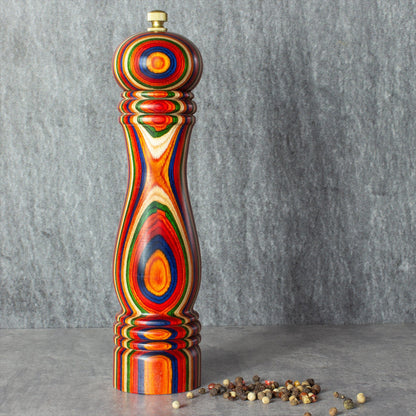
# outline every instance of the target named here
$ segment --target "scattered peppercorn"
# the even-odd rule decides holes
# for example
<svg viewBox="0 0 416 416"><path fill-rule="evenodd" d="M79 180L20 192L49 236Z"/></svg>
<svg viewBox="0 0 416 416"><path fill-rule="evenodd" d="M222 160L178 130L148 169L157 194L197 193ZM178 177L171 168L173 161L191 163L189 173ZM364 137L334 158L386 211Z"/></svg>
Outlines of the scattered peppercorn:
<svg viewBox="0 0 416 416"><path fill-rule="evenodd" d="M312 401L310 397L306 395L307 396L302 396L301 399L304 404L308 404L312 402Z"/></svg>
<svg viewBox="0 0 416 416"><path fill-rule="evenodd" d="M314 384L311 389L312 393L317 394L319 394L321 390L321 389L320 385Z"/></svg>
<svg viewBox="0 0 416 416"><path fill-rule="evenodd" d="M240 376L239 376L235 378L235 384L236 386L241 385L242 385L244 381L242 377Z"/></svg>
<svg viewBox="0 0 416 416"><path fill-rule="evenodd" d="M205 394L206 393L206 389L203 387L202 387L197 391L201 394Z"/></svg>
<svg viewBox="0 0 416 416"><path fill-rule="evenodd" d="M338 397L341 399L345 399L345 395L342 394Z"/></svg>
<svg viewBox="0 0 416 416"><path fill-rule="evenodd" d="M191 399L194 397L193 393L191 392L187 392L186 397L186 398Z"/></svg>
<svg viewBox="0 0 416 416"><path fill-rule="evenodd" d="M340 396L341 395L337 392L334 392L333 394L334 398L339 398Z"/></svg>
<svg viewBox="0 0 416 416"><path fill-rule="evenodd" d="M335 407L333 407L329 409L329 415L332 416L336 416L338 412L337 408Z"/></svg>
<svg viewBox="0 0 416 416"><path fill-rule="evenodd" d="M210 390L210 395L212 396L216 396L218 394L218 390L214 387L213 386Z"/></svg>
<svg viewBox="0 0 416 416"><path fill-rule="evenodd" d="M354 404L352 400L352 399L347 398L346 400L345 398L343 405L344 403L344 407L346 410L350 410L354 408Z"/></svg>
<svg viewBox="0 0 416 416"><path fill-rule="evenodd" d="M247 396L247 399L250 401L255 401L257 398L256 393L252 392L249 392Z"/></svg>
<svg viewBox="0 0 416 416"><path fill-rule="evenodd" d="M362 393L358 393L357 396L357 402L360 404L362 404L366 402L366 396Z"/></svg>
<svg viewBox="0 0 416 416"><path fill-rule="evenodd" d="M179 409L180 408L180 404L179 401L173 401L172 403L172 407L175 409Z"/></svg>
<svg viewBox="0 0 416 416"><path fill-rule="evenodd" d="M253 378L254 383L246 384L242 376L235 377L234 383L228 379L224 379L222 384L218 383L209 383L208 389L211 396L222 395L224 399L233 401L239 399L243 401L247 400L251 401L260 400L268 404L274 397L278 397L283 401L289 401L291 405L295 406L301 403L307 404L317 402L317 396L321 390L320 386L314 383L312 389L309 384L315 380L311 379L306 380L301 383L298 379L294 382L289 379L283 384L286 386L279 386L279 383L270 379L260 382L261 378L256 374ZM206 392L205 388L200 388L199 391L202 395ZM191 398L189 394L186 397Z"/></svg>
<svg viewBox="0 0 416 416"><path fill-rule="evenodd" d="M298 405L299 404L298 399L294 396L290 396L289 401L292 406Z"/></svg>
<svg viewBox="0 0 416 416"><path fill-rule="evenodd" d="M287 385L290 384L292 385L293 383L293 381L289 379L287 381L286 379L285 385L287 389Z"/></svg>
<svg viewBox="0 0 416 416"><path fill-rule="evenodd" d="M264 396L262 399L262 403L265 404L269 404L270 402L270 398L268 396Z"/></svg>

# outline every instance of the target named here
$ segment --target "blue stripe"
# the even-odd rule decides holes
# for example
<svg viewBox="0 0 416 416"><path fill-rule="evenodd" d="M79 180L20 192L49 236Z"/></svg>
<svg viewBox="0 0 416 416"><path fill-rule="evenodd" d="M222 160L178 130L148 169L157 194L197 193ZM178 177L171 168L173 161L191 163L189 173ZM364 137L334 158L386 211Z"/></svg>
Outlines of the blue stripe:
<svg viewBox="0 0 416 416"><path fill-rule="evenodd" d="M145 246L141 255L138 266L138 284L141 292L146 298L155 303L161 304L169 300L177 285L177 267L175 258L172 250L164 238L160 235L156 235ZM169 270L171 278L170 284L164 295L158 296L150 292L147 288L144 281L146 264L157 249L158 250L162 251L169 263Z"/></svg>
<svg viewBox="0 0 416 416"><path fill-rule="evenodd" d="M172 51L166 48L162 47L153 47L144 51L140 57L139 62L139 67L143 74L148 77L155 79L162 79L166 78L170 76L175 72L177 65L175 56ZM160 73L155 73L149 70L147 66L147 59L151 54L156 52L160 52L168 56L170 60L170 65L168 69L164 72Z"/></svg>

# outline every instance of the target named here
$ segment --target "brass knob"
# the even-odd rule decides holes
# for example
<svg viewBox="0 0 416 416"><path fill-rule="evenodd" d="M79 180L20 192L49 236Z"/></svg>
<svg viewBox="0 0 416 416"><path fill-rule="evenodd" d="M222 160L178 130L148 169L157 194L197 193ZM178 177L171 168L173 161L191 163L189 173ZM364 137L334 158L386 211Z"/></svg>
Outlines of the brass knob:
<svg viewBox="0 0 416 416"><path fill-rule="evenodd" d="M162 25L168 20L166 12L159 10L155 10L148 13L148 15L147 20L151 22L152 22L152 26L147 29L148 31L157 32L165 32L168 30Z"/></svg>

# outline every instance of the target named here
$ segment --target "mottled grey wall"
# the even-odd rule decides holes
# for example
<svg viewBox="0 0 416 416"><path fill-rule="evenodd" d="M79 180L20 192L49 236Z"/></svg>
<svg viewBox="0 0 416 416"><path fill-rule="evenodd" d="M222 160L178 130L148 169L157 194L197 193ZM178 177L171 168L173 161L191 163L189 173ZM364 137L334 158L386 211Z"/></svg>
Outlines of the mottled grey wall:
<svg viewBox="0 0 416 416"><path fill-rule="evenodd" d="M112 78L111 62L114 49L127 36L146 29L146 12L159 7L169 12L169 29L190 38L201 49L206 70L194 94L199 109L190 147L188 170L190 194L201 244L203 277L197 308L204 324L346 323L415 321L416 289L416 148L415 3L410 1L203 1L0 1L0 154L0 327L109 326L119 308L111 282L112 253L127 182L127 158L117 110L120 91Z"/></svg>

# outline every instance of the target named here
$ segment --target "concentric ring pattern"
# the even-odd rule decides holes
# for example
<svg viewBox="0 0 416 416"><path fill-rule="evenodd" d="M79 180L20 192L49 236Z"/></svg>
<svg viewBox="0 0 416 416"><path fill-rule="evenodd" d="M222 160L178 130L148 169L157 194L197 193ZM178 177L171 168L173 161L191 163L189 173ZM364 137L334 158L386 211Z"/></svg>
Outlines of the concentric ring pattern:
<svg viewBox="0 0 416 416"><path fill-rule="evenodd" d="M113 72L116 80L124 90L173 90L188 91L194 88L199 81L202 71L202 59L198 50L190 41L176 34L166 33L145 33L132 36L120 45L116 51L114 57Z"/></svg>
<svg viewBox="0 0 416 416"><path fill-rule="evenodd" d="M149 394L177 393L193 389L200 385L200 325L197 312L193 309L200 283L200 255L198 241L187 190L186 165L188 146L196 109L190 89L195 86L201 76L202 62L198 51L190 42L177 35L163 33L151 34L147 33L130 37L118 48L114 56L114 76L124 90L119 108L121 112L120 121L125 134L129 165L128 187L115 248L113 269L115 289L122 308L115 321L114 386L122 391Z"/></svg>

